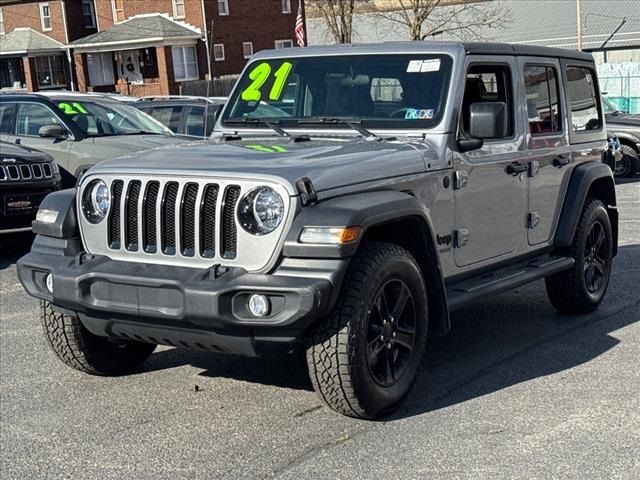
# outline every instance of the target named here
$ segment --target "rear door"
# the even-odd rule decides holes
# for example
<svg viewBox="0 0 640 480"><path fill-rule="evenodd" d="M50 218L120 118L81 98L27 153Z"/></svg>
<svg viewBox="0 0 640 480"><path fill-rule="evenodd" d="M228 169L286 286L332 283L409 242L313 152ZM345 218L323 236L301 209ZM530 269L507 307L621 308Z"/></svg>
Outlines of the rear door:
<svg viewBox="0 0 640 480"><path fill-rule="evenodd" d="M559 60L522 56L519 60L524 84L525 102L525 122L527 126L526 147L529 166L528 183L527 239L529 245L534 246L549 242L556 226L571 172L571 151L568 140L564 99Z"/></svg>
<svg viewBox="0 0 640 480"><path fill-rule="evenodd" d="M482 148L465 153L455 153L454 158L455 177L454 216L457 241L454 256L456 265L463 267L479 264L484 261L505 259L518 253L524 241L524 220L526 208L526 165L524 145L523 124L514 100L520 84L516 59L510 57L484 57L469 60L465 82L465 91L461 108L460 135L468 138L470 104L481 102L505 102L509 113L509 130L506 137L486 140Z"/></svg>

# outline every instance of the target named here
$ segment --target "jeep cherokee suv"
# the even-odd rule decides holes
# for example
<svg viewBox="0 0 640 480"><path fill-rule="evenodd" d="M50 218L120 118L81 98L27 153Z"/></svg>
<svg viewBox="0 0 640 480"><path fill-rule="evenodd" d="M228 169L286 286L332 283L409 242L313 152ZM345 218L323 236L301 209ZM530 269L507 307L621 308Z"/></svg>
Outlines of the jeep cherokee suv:
<svg viewBox="0 0 640 480"><path fill-rule="evenodd" d="M544 277L550 302L562 313L583 314L594 311L605 296L617 244L617 210L612 172L602 161L607 142L595 66L591 55L566 50L495 44L420 42L278 50L258 53L247 66L216 124L217 144L195 144L131 155L94 166L75 189L47 196L33 229L38 234L31 252L18 262L19 278L29 294L42 300L43 329L55 353L69 366L90 374L117 375L137 367L161 344L257 356L267 343L297 343L306 346L309 373L317 393L332 409L353 417L376 418L393 411L414 382L429 336L450 333L452 311L479 299Z"/></svg>

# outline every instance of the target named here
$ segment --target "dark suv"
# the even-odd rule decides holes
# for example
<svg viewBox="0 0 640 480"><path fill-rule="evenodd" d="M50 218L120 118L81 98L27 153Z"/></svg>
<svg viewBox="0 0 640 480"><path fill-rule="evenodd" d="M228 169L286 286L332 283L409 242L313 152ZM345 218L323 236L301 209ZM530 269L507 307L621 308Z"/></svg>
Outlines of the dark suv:
<svg viewBox="0 0 640 480"><path fill-rule="evenodd" d="M31 230L31 223L41 202L46 195L59 189L61 185L61 180L58 168L52 157L42 152L18 145L0 141L0 234L13 233Z"/></svg>
<svg viewBox="0 0 640 480"><path fill-rule="evenodd" d="M217 97L161 96L159 97L144 97L132 105L151 116L166 126L176 135L204 139L209 138L213 130L218 113L226 101L225 97Z"/></svg>

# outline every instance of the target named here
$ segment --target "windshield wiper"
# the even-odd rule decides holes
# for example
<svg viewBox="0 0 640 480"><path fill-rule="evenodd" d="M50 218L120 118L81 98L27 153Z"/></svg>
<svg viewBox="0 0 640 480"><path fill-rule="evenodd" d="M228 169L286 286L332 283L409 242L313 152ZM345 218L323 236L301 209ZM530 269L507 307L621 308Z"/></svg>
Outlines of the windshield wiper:
<svg viewBox="0 0 640 480"><path fill-rule="evenodd" d="M377 141L383 141L384 139L362 126L362 121L350 120L332 117L324 117L316 119L300 120L298 124L341 124L349 127L359 133L362 138L367 139L373 139Z"/></svg>
<svg viewBox="0 0 640 480"><path fill-rule="evenodd" d="M272 130L280 136L288 138L295 142L302 141L310 140L309 136L301 136L293 135L283 129L279 125L280 121L271 121L258 118L254 117L247 117L241 118L229 119L225 122L231 124L235 123L246 124L257 124L266 126Z"/></svg>

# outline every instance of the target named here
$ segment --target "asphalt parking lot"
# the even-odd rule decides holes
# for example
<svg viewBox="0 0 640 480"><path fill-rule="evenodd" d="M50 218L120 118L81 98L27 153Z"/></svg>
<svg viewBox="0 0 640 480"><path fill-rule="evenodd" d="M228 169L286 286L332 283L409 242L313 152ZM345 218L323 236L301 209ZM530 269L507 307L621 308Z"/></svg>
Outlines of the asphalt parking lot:
<svg viewBox="0 0 640 480"><path fill-rule="evenodd" d="M340 478L349 479L520 478L638 479L640 470L640 181L634 180L617 186L620 208L620 248L606 300L596 313L582 317L558 316L547 301L542 282L488 299L455 315L452 336L430 340L426 366L402 410L384 422L365 422L344 418L323 407L311 389L302 357L274 353L258 360L168 348L158 349L140 373L120 378L100 378L83 375L64 366L50 352L40 331L38 302L24 294L16 276L15 260L28 249L28 237L0 248L0 473L3 479L259 479Z"/></svg>

